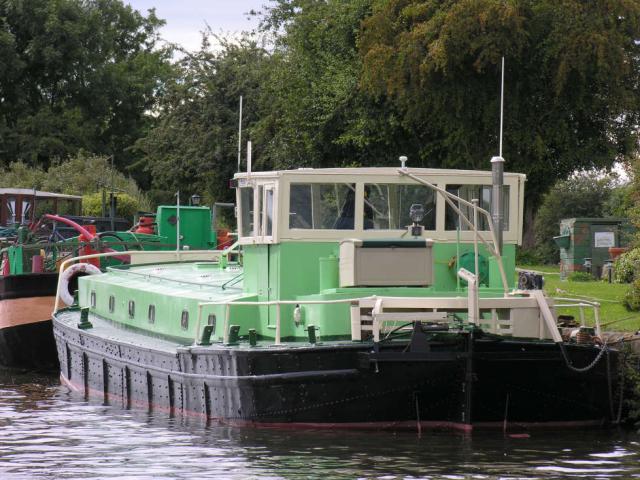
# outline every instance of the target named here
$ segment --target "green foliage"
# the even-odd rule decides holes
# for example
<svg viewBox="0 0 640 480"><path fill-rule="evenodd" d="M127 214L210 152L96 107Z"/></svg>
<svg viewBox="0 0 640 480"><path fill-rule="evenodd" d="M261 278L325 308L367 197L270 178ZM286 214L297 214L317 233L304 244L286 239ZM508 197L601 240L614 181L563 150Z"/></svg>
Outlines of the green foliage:
<svg viewBox="0 0 640 480"><path fill-rule="evenodd" d="M501 56L506 60L505 82L504 151L508 170L527 173L527 210L532 213L543 193L558 179L566 178L576 170L610 167L617 158L627 157L637 151L636 128L640 115L639 102L640 45L637 40L640 29L640 2L528 0L464 0L458 1L376 0L372 15L364 20L359 43L363 61L361 82L366 91L380 99L389 98L402 114L400 120L407 129L415 133L415 140L404 150L421 165L487 169L489 158L498 152L499 85Z"/></svg>
<svg viewBox="0 0 640 480"><path fill-rule="evenodd" d="M623 420L627 423L633 424L637 427L640 426L640 359L629 343L625 343L620 347L621 356L619 364L619 376L624 379L624 384L623 397L624 401L623 406L625 414Z"/></svg>
<svg viewBox="0 0 640 480"><path fill-rule="evenodd" d="M544 259L541 257L536 249L528 248L517 246L516 249L516 265L535 265L545 263Z"/></svg>
<svg viewBox="0 0 640 480"><path fill-rule="evenodd" d="M573 282L586 282L595 281L594 277L590 274L586 272L576 271L570 273L568 277L568 281Z"/></svg>
<svg viewBox="0 0 640 480"><path fill-rule="evenodd" d="M524 269L544 272L544 290L549 297L582 298L594 300L600 302L600 323L608 330L612 329L617 331L634 332L638 330L640 323L640 312L629 312L622 303L628 285L598 281L582 282L571 282L560 280L559 266L539 265L518 265ZM557 307L557 314L578 316L579 311L575 308ZM594 313L592 309L584 309L587 325L594 326Z"/></svg>
<svg viewBox="0 0 640 480"><path fill-rule="evenodd" d="M640 311L640 279L637 279L632 282L623 299L623 305L630 311Z"/></svg>
<svg viewBox="0 0 640 480"><path fill-rule="evenodd" d="M0 90L2 94L0 105L0 167L17 160L32 166L40 166L46 169L54 158L66 158L82 149L105 154L114 154L118 165L124 168L131 160L131 154L127 149L148 127L150 120L148 112L153 110L164 79L170 72L170 49L157 47L158 29L164 24L151 9L145 17L119 0L7 0L0 3Z"/></svg>
<svg viewBox="0 0 640 480"><path fill-rule="evenodd" d="M128 219L132 219L135 214L141 209L141 205L139 204L139 200L126 193L121 193L117 195L117 200L116 215ZM102 216L102 192L92 194L84 195L82 201L83 215L92 216Z"/></svg>
<svg viewBox="0 0 640 480"><path fill-rule="evenodd" d="M628 216L632 225L636 227L636 232L628 235L631 246L640 247L640 155L637 155L629 164L628 172L632 180L629 185L626 194L624 206L626 207L626 216Z"/></svg>
<svg viewBox="0 0 640 480"><path fill-rule="evenodd" d="M322 2L310 0L278 0L267 12L263 27L271 30L276 37L275 49L263 98L269 105L253 132L258 143L266 145L259 164L279 168L310 166L317 167L352 165L356 166L397 164L397 158L413 142L413 135L402 128L395 107L382 99L376 99L359 88L362 64L358 49L361 22L371 13L372 0L356 0L348 2L337 0Z"/></svg>
<svg viewBox="0 0 640 480"><path fill-rule="evenodd" d="M137 142L135 148L143 158L136 168L144 168L152 188L151 194L155 202L173 201L173 194L179 189L184 199L194 193L202 195L206 203L212 200L230 200L234 192L228 188L228 181L236 170L237 162L237 151L238 107L240 94L244 97L243 127L245 132L255 123L260 111L259 91L265 84L264 72L269 59L268 52L251 40L242 39L237 43L228 43L222 39L217 39L221 44L221 51L209 51L208 36L204 36L202 50L185 56L178 64L179 76L166 85L166 93L160 105L161 114L156 126L148 135ZM259 148L252 153L259 158ZM250 137L245 133L243 141Z"/></svg>
<svg viewBox="0 0 640 480"><path fill-rule="evenodd" d="M560 234L560 220L564 218L585 217L598 217L609 216L608 207L612 194L616 189L616 177L609 175L604 175L599 172L584 172L575 175L566 180L557 182L543 198L535 220L535 235L537 255L546 263L557 263L559 259L559 250L551 238Z"/></svg>
<svg viewBox="0 0 640 480"><path fill-rule="evenodd" d="M0 167L0 187L9 188L29 188L40 189L46 177L46 173L39 167L30 167L22 162L18 161L10 164L8 169L4 170Z"/></svg>
<svg viewBox="0 0 640 480"><path fill-rule="evenodd" d="M637 247L624 253L617 258L614 265L615 281L618 283L630 283L638 277L638 273L640 273L640 248Z"/></svg>
<svg viewBox="0 0 640 480"><path fill-rule="evenodd" d="M206 36L201 51L185 55L176 67L176 76L164 85L156 125L133 149L141 159L133 168L146 170L154 199L167 201L177 189L187 195L198 191L206 200L231 198L225 181L236 170L238 96L244 95L244 139L253 139L255 169L299 167L396 165L399 154L408 154L410 166L487 169L489 158L498 152L499 64L503 55L507 58L504 151L509 171L528 173L526 228L533 227L533 211L554 181L571 175L575 170L611 166L615 159L624 159L638 149L633 137L638 120L640 46L635 41L640 24L640 5L633 2L528 1L470 0L438 2L431 0L274 0L265 9L261 29L274 42L268 49L247 38L232 43L217 39L222 48L212 53Z"/></svg>
<svg viewBox="0 0 640 480"><path fill-rule="evenodd" d="M85 195L97 192L103 187L109 189L113 187L117 191L123 192L130 196L141 209L149 209L150 205L146 195L142 193L133 179L124 175L111 167L109 158L102 156L93 155L80 151L77 155L65 161L56 161L46 172L38 167L29 167L21 162L13 162L7 171L0 170L0 187L31 188L58 193L78 195Z"/></svg>

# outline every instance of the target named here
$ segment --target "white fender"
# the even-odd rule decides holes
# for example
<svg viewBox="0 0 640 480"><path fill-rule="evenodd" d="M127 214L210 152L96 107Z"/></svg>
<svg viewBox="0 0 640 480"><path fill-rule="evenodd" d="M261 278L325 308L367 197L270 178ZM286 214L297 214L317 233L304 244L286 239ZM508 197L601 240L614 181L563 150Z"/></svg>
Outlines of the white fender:
<svg viewBox="0 0 640 480"><path fill-rule="evenodd" d="M81 274L92 275L102 273L98 267L88 263L76 263L64 271L60 276L58 295L61 300L67 305L72 305L74 301L73 294L69 290L69 284L71 279Z"/></svg>

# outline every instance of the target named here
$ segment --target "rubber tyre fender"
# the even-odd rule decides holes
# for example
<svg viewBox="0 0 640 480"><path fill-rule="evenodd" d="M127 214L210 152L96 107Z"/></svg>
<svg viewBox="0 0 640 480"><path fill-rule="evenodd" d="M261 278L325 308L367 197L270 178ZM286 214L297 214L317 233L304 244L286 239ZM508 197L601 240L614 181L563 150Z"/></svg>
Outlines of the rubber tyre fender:
<svg viewBox="0 0 640 480"><path fill-rule="evenodd" d="M60 276L58 291L59 298L68 306L72 305L74 301L73 293L69 291L69 285L72 279L78 276L101 274L101 270L97 267L88 263L76 263L64 271Z"/></svg>

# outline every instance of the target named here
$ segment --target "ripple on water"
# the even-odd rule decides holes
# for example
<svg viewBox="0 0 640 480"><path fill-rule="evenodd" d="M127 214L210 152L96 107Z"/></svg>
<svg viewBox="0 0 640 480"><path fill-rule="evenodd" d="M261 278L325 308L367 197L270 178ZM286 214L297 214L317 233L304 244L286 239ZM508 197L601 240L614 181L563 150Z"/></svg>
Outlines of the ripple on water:
<svg viewBox="0 0 640 480"><path fill-rule="evenodd" d="M470 437L448 434L426 433L420 439L413 433L300 431L255 429L237 429L157 416L86 403L59 386L55 378L12 377L11 381L0 385L0 471L2 480L17 478L50 479L185 479L204 478L247 479L313 479L354 478L384 480L407 479L415 480L434 479L628 478L640 475L640 440L636 434L606 431L532 433L528 439L503 438L500 433L477 433Z"/></svg>

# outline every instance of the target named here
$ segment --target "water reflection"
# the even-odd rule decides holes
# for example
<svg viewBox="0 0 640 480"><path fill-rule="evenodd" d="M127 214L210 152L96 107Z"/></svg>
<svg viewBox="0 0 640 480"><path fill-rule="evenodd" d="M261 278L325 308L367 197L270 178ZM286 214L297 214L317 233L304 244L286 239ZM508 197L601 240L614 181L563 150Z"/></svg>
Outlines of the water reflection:
<svg viewBox="0 0 640 480"><path fill-rule="evenodd" d="M96 478L147 479L202 478L330 479L337 478L395 479L476 478L480 479L561 478L623 478L640 477L640 439L636 433L593 430L559 434L555 432L533 432L530 438L504 438L500 433L476 433L470 437L451 434L426 434L419 438L414 433L366 432L341 432L229 428L181 418L173 419L87 403L60 386L55 377L29 376L0 372L0 470L2 479L25 478L49 479Z"/></svg>

